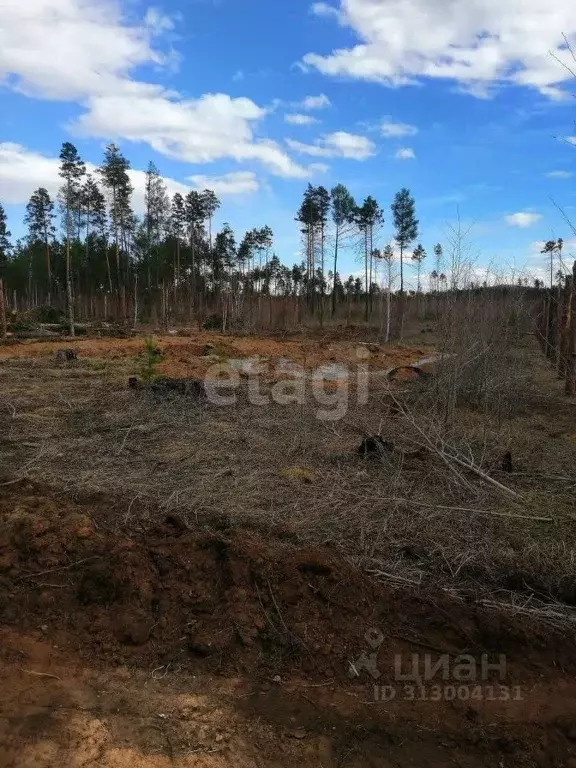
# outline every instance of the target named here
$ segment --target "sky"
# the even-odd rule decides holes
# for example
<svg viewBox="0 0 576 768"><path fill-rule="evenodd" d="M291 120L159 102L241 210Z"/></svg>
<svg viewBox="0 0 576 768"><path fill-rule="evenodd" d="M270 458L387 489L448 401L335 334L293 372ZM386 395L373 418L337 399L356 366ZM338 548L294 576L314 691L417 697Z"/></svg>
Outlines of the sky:
<svg viewBox="0 0 576 768"><path fill-rule="evenodd" d="M532 276L546 275L541 241L561 237L567 241L566 256L576 255L576 241L562 214L576 218L576 100L576 64L565 43L576 44L576 15L566 0L339 0L315 3L308 0L164 0L153 6L139 0L0 0L0 196L14 237L21 236L24 205L39 185L55 194L58 188L58 154L63 141L72 141L91 169L99 165L106 143L116 142L133 165L134 207L142 211L144 170L151 160L159 167L170 192L212 188L222 200L218 223L229 222L240 238L245 230L268 224L275 233L275 251L285 264L301 260L300 234L294 218L306 185L346 184L359 203L369 194L376 198L386 213L378 245L393 237L390 205L397 190L408 186L415 199L422 241L432 270L432 248L460 221L480 273L489 265L500 272L527 269ZM342 253L343 276L360 269L353 249Z"/></svg>

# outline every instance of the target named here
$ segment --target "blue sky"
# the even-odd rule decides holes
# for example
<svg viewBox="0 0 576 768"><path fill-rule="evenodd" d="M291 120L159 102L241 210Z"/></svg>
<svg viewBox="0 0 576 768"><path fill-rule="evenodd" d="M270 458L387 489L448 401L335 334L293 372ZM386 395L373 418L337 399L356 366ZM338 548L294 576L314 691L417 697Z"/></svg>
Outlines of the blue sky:
<svg viewBox="0 0 576 768"><path fill-rule="evenodd" d="M26 200L38 185L57 191L57 157L62 141L73 140L87 163L99 164L105 143L117 141L137 172L153 160L166 178L170 191L214 187L223 201L220 222L228 220L240 236L245 229L269 224L275 232L275 250L286 264L298 260L300 241L294 214L306 184L346 184L358 200L371 193L386 210L381 245L392 236L389 206L397 189L408 186L416 199L423 245L430 251L460 215L479 266L494 264L502 271L527 265L533 276L541 275L540 241L562 236L576 255L576 243L553 202L574 213L575 128L574 77L549 53L574 66L563 39L576 40L576 16L563 0L508 0L499 6L491 0L337 0L314 4L308 0L268 3L258 0L168 0L154 6L133 0L3 0L0 18L0 194L14 235L22 235L21 218ZM134 173L135 207L142 207L142 173ZM344 275L358 269L352 249L343 258Z"/></svg>

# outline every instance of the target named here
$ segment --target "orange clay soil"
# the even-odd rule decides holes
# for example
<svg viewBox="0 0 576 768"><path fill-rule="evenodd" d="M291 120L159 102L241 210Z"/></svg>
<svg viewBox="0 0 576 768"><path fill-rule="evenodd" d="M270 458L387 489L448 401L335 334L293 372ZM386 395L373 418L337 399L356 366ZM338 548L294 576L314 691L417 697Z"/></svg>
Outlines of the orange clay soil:
<svg viewBox="0 0 576 768"><path fill-rule="evenodd" d="M273 371L275 363L284 358L309 370L319 366L337 363L353 366L365 362L374 370L383 370L413 362L430 353L430 349L384 345L360 344L353 340L323 340L312 336L308 338L285 338L222 335L210 332L193 333L188 336L155 336L155 342L164 355L158 367L159 373L171 376L193 377L202 376L218 360L224 362L236 358L259 357L269 361L269 369ZM144 352L144 336L127 339L99 338L81 338L51 341L25 341L0 347L0 359L39 359L54 358L56 351L64 346L72 346L77 351L79 359L93 359L120 362L136 358Z"/></svg>
<svg viewBox="0 0 576 768"><path fill-rule="evenodd" d="M40 486L24 481L0 489L0 767L5 768L52 768L57 765L102 768L266 767L349 768L480 768L572 768L576 763L576 662L573 638L517 615L492 613L472 603L455 602L442 592L397 590L367 579L328 547L299 550L280 529L265 536L240 530L192 531L172 515L144 529L123 529L109 512L111 505L104 496L81 504L65 501ZM394 679L394 655L407 659L413 654L507 655L505 686L519 686L517 701L494 697L499 680L483 681L482 696L410 700ZM396 687L397 699L385 702L374 699L374 681L357 660L361 653L373 651L373 629L382 633L377 653L378 685Z"/></svg>

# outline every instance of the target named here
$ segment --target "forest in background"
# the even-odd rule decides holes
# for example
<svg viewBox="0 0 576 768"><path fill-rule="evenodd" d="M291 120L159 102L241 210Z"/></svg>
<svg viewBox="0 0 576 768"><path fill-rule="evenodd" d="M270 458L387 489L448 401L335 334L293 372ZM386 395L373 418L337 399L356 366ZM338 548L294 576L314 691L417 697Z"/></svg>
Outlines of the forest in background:
<svg viewBox="0 0 576 768"><path fill-rule="evenodd" d="M395 240L378 248L385 211L371 195L359 205L342 183L329 190L309 184L295 217L302 234L302 261L291 266L283 264L274 250L274 233L267 224L246 232L239 243L227 222L216 232L212 222L222 203L211 189L170 196L158 169L151 162L146 173L144 214L140 218L133 213L129 162L114 143L109 145L95 176L88 173L75 145L65 142L60 153L61 188L55 201L44 187L34 191L26 207L25 236L13 243L0 200L0 332L5 336L10 314L34 310L46 323L64 317L72 336L77 321L98 320L128 324L194 322L211 327L281 327L311 319L321 324L335 318L378 322L387 341L395 333L402 337L405 318L410 311L425 316L428 297L450 290L485 288L472 270L463 270L460 233L455 233L447 260L440 242L433 247L431 259L420 241L415 202L408 189L400 189L390 206ZM339 268L343 252L351 248L362 265L362 275L341 280ZM542 252L550 255L551 271L557 255L561 260L562 240L548 242ZM416 290L405 290L406 264L414 268ZM519 278L519 285L528 285L528 278Z"/></svg>

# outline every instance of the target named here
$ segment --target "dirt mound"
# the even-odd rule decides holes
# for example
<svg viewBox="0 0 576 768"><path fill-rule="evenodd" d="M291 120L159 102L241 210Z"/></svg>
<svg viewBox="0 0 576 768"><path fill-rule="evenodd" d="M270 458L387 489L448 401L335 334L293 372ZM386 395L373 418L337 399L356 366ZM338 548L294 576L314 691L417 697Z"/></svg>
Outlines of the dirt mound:
<svg viewBox="0 0 576 768"><path fill-rule="evenodd" d="M172 514L145 530L129 531L118 525L111 501L103 498L82 504L63 501L26 481L0 489L0 656L4 684L0 698L0 765L45 768L56 764L146 768L154 766L319 766L446 766L571 766L576 756L573 640L532 622L486 611L443 595L396 590L367 579L330 548L295 549L287 532L276 530L265 539L257 533L230 529L191 531L185 521ZM433 697L433 686L413 699L395 676L395 659L424 655L506 655L505 691L520 691L518 698L494 699L500 678L485 680L481 699ZM397 690L396 700L384 700L385 690Z"/></svg>
<svg viewBox="0 0 576 768"><path fill-rule="evenodd" d="M385 639L378 653L385 659L412 645L426 646L440 653L508 653L522 664L523 673L545 662L552 650L564 670L576 668L569 640L541 626L529 624L439 595L394 590L366 578L329 548L295 549L281 530L267 541L254 532L228 530L192 532L179 517L171 516L146 531L132 532L113 526L104 499L97 507L73 505L48 496L27 482L17 489L13 485L0 502L0 620L27 630L44 629L52 638L64 633L75 638L83 655L142 665L201 664L212 670L258 669L264 674L280 673L289 667L312 677L348 677L351 662L364 649L366 633L377 629ZM384 664L392 675L392 663Z"/></svg>

